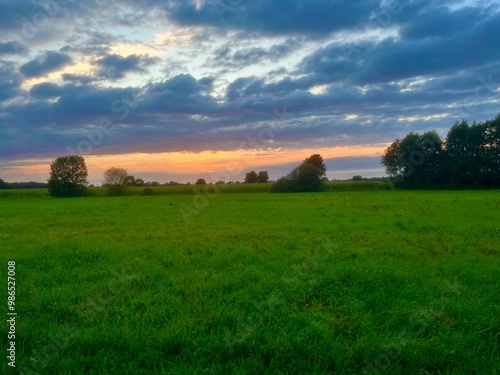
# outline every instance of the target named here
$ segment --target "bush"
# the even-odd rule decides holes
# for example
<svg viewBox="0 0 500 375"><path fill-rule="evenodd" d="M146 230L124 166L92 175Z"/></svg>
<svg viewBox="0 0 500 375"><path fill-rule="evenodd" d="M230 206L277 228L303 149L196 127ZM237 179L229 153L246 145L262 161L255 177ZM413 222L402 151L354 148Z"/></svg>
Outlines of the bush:
<svg viewBox="0 0 500 375"><path fill-rule="evenodd" d="M287 176L279 178L271 187L271 192L285 193L294 192L294 184L292 180L292 179Z"/></svg>
<svg viewBox="0 0 500 375"><path fill-rule="evenodd" d="M279 179L276 182L271 188L271 192L316 192L323 191L324 189L323 181L321 179L322 171L317 167L311 164L305 163L296 168L286 176Z"/></svg>
<svg viewBox="0 0 500 375"><path fill-rule="evenodd" d="M120 185L106 185L108 195L111 196L119 196L124 195L124 187Z"/></svg>
<svg viewBox="0 0 500 375"><path fill-rule="evenodd" d="M145 188L145 190L144 188L141 195L145 196L149 196L154 194L154 193L153 189L149 188Z"/></svg>

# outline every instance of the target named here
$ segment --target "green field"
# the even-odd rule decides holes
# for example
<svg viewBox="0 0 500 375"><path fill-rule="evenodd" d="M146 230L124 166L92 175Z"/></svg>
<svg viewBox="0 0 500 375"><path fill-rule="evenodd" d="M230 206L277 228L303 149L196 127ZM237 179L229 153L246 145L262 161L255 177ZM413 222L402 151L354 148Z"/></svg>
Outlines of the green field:
<svg viewBox="0 0 500 375"><path fill-rule="evenodd" d="M500 191L366 191L287 194L249 193L231 194L223 193L205 197L189 194L58 199L20 198L7 194L0 201L0 232L1 274L4 281L4 309L7 313L7 260L16 261L16 369L28 374L481 374L500 373L500 293ZM7 319L5 315L2 353L7 353ZM2 373L13 373L9 369L4 355Z"/></svg>
<svg viewBox="0 0 500 375"><path fill-rule="evenodd" d="M254 183L252 184L237 184L217 186L211 185L202 186L190 185L166 186L144 187L126 187L123 191L123 195L131 196L138 195L143 195L145 188L150 188L154 195L191 195L200 194L237 193L268 193L273 183ZM330 192L337 191L369 191L390 190L391 186L388 182L374 181L337 181L335 182L329 182L324 184L325 190ZM45 198L50 198L48 189L8 189L4 190L0 190L0 198L26 198L30 197ZM86 194L90 197L101 197L109 195L106 188L99 187L97 188L89 188Z"/></svg>

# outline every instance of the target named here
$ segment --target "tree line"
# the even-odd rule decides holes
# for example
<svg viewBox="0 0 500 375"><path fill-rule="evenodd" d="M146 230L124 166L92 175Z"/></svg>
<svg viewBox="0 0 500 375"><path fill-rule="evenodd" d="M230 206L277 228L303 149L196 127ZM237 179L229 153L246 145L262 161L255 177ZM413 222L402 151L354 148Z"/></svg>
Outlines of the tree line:
<svg viewBox="0 0 500 375"><path fill-rule="evenodd" d="M49 187L47 183L35 182L32 181L28 182L6 182L2 179L0 179L0 190L3 189L30 189L45 188Z"/></svg>
<svg viewBox="0 0 500 375"><path fill-rule="evenodd" d="M84 158L79 155L70 155L57 158L51 163L50 170L50 175L47 186L51 196L58 197L76 197L86 195L89 185L87 180L88 176L88 172ZM109 196L123 195L126 187L139 186L144 186L143 195L150 195L154 192L150 187L161 185L157 182L146 183L140 178L136 178L128 173L125 168L112 167L107 169L104 173L103 187L107 189ZM249 183L258 182L268 182L269 177L267 171L261 171L257 174L254 170L247 174L245 181ZM195 185L208 185L202 177L196 181ZM181 184L171 180L167 185L170 186L180 185ZM216 185L227 184L224 181L216 181ZM228 181L227 185L234 182ZM188 182L187 185L192 185Z"/></svg>
<svg viewBox="0 0 500 375"><path fill-rule="evenodd" d="M397 139L386 149L384 154L381 158L381 162L385 167L387 173L396 187L407 188L458 188L475 187L479 188L500 187L500 113L494 119L481 122L470 123L465 120L455 123L450 129L445 139L441 139L436 131L429 131L422 134L411 132L402 139Z"/></svg>

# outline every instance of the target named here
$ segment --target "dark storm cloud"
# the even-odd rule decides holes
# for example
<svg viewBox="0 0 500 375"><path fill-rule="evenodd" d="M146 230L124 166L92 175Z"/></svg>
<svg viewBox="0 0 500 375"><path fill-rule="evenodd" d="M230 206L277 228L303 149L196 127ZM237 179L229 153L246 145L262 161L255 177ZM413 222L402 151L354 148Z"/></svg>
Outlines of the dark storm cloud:
<svg viewBox="0 0 500 375"><path fill-rule="evenodd" d="M142 73L146 72L146 68L157 62L157 59L147 56L131 55L124 57L115 54L111 54L97 60L97 65L99 68L98 77L111 80L115 80L123 78L128 72L138 72Z"/></svg>
<svg viewBox="0 0 500 375"><path fill-rule="evenodd" d="M52 51L48 51L34 59L22 65L19 70L24 76L29 78L43 76L51 72L59 69L72 63L72 58L68 54Z"/></svg>

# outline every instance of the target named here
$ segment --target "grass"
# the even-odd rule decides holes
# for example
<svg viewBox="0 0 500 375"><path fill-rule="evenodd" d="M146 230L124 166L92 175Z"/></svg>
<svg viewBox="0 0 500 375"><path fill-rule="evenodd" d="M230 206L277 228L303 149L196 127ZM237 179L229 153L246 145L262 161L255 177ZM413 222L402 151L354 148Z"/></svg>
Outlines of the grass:
<svg viewBox="0 0 500 375"><path fill-rule="evenodd" d="M217 185L208 185L202 186L188 185L166 186L142 187L130 187L124 188L124 195L131 196L142 195L145 188L149 188L153 190L153 195L192 195L209 193L210 194L222 192L227 193L268 193L273 183L267 183L249 184L241 183L243 184ZM372 181L338 181L325 183L325 191L362 191L385 190L390 190L391 188L388 182ZM45 198L49 197L48 189L6 189L0 191L0 198L21 198L34 197ZM88 197L101 197L109 195L107 189L99 187L88 188Z"/></svg>
<svg viewBox="0 0 500 375"><path fill-rule="evenodd" d="M16 260L17 310L17 365L45 374L213 374L359 374L365 373L410 374L498 374L500 349L498 316L500 268L498 241L500 237L498 191L363 191L301 194L214 194L185 222L181 210L194 205L196 196L186 194L62 199L0 199L0 245L3 264L1 271L5 277L8 260ZM2 340L2 352L7 352L6 340Z"/></svg>

